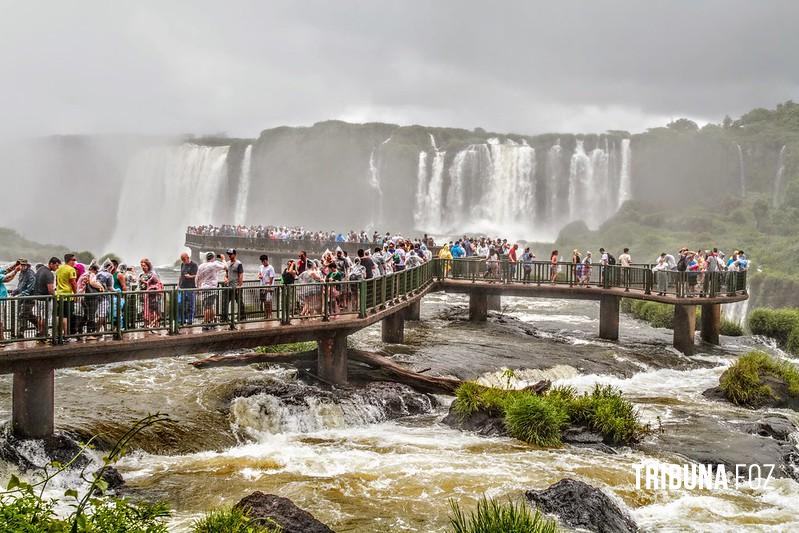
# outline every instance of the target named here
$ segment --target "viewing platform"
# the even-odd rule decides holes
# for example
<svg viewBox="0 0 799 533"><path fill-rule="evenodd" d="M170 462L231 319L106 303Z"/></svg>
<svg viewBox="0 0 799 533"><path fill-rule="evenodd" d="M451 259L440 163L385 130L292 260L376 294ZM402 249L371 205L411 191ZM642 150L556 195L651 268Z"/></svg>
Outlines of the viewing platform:
<svg viewBox="0 0 799 533"><path fill-rule="evenodd" d="M580 278L573 263L532 262L527 269L521 263L493 262L482 259L445 260L435 259L417 267L370 279L324 283L264 286L249 281L241 288L187 289L172 288L159 291L79 294L66 297L28 297L0 300L4 339L0 344L0 373L13 373L12 430L20 438L44 438L54 431L54 373L56 369L249 348L300 341L318 341L317 375L332 384L347 384L347 336L380 321L384 343L404 343L404 321L419 320L421 300L432 291L468 294L470 321L486 321L491 307L498 309L501 296L583 299L599 301L598 337L610 341L619 340L619 310L622 297L674 305L673 346L687 355L695 352L696 306L702 306L701 340L711 344L719 344L721 305L746 300L746 272L712 272L700 276L692 273L668 271L656 274L647 266L595 266L587 277Z"/></svg>

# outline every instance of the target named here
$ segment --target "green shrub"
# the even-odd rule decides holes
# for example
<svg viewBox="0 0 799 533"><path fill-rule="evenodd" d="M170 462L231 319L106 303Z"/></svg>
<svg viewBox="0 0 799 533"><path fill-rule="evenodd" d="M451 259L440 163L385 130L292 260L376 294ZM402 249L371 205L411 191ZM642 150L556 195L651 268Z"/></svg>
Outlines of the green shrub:
<svg viewBox="0 0 799 533"><path fill-rule="evenodd" d="M792 354L799 355L799 326L792 329L787 342L786 346L786 350Z"/></svg>
<svg viewBox="0 0 799 533"><path fill-rule="evenodd" d="M454 500L450 500L451 513L450 517L451 531L455 533L556 533L558 529L555 521L542 515L538 509L534 510L525 502L515 502L500 503L495 500L483 498L478 502L476 510L466 515Z"/></svg>
<svg viewBox="0 0 799 533"><path fill-rule="evenodd" d="M457 389L453 410L460 416L465 418L479 411L487 412L503 417L508 433L515 438L544 447L560 446L562 429L569 423L582 425L601 434L609 443L620 444L636 440L648 430L640 424L640 418L632 403L625 399L620 391L609 386L596 385L592 392L580 395L571 387L556 387L544 395L537 395L530 391L489 388L472 382L465 382Z"/></svg>
<svg viewBox="0 0 799 533"><path fill-rule="evenodd" d="M728 399L737 405L752 406L757 406L767 399L774 397L774 392L769 385L763 382L763 376L771 376L786 382L789 394L799 397L799 369L794 365L786 361L781 361L763 352L753 351L739 357L737 361L720 376L720 388Z"/></svg>
<svg viewBox="0 0 799 533"><path fill-rule="evenodd" d="M307 341L305 342L300 342L280 344L259 346L254 350L259 353L291 353L309 351L317 349L317 345L316 341Z"/></svg>
<svg viewBox="0 0 799 533"><path fill-rule="evenodd" d="M743 329L739 324L731 320L724 318L722 318L720 325L720 334L727 336L741 336L744 334Z"/></svg>
<svg viewBox="0 0 799 533"><path fill-rule="evenodd" d="M765 336L774 339L780 347L786 347L792 331L799 326L799 309L789 308L774 309L758 308L751 313L748 319L748 326L752 334Z"/></svg>
<svg viewBox="0 0 799 533"><path fill-rule="evenodd" d="M238 508L224 508L209 512L203 518L196 521L192 524L192 533L281 533L282 527L272 521L272 524L262 524L259 520L250 518L244 511Z"/></svg>
<svg viewBox="0 0 799 533"><path fill-rule="evenodd" d="M570 418L560 403L547 401L546 397L532 394L518 395L506 406L505 415L505 423L510 435L517 439L543 447L556 447L561 445L561 431Z"/></svg>
<svg viewBox="0 0 799 533"><path fill-rule="evenodd" d="M638 300L622 299L622 303L620 309L624 312L631 315L635 318L646 321L653 327L660 328L673 329L673 324L674 306L657 302ZM700 327L701 311L697 307L696 318L696 326Z"/></svg>

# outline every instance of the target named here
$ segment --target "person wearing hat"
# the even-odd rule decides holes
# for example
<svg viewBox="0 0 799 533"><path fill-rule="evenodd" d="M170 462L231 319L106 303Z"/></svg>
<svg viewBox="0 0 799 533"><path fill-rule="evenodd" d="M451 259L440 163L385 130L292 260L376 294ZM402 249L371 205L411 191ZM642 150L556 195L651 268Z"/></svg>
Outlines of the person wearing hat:
<svg viewBox="0 0 799 533"><path fill-rule="evenodd" d="M32 296L34 294L35 282L35 275L27 259L22 258L18 260L17 270L18 272L18 280L17 287L11 292L11 296L24 297ZM18 330L15 336L19 338L23 337L27 324L37 325L37 320L34 314L34 300L26 298L19 303L20 312L19 316L21 321L17 324Z"/></svg>
<svg viewBox="0 0 799 533"><path fill-rule="evenodd" d="M222 316L223 321L229 321L230 306L237 302L239 307L238 311L240 320L244 318L244 309L243 300L241 296L240 290L243 285L244 277L244 268L242 262L237 259L237 253L235 249L231 248L226 250L226 254L228 258L224 284L231 290L223 292Z"/></svg>
<svg viewBox="0 0 799 533"><path fill-rule="evenodd" d="M219 273L226 270L225 264L218 260L215 253L210 251L205 254L206 262L199 266L195 280L201 296L203 301L203 332L212 329L216 315L216 309L218 301L218 279Z"/></svg>

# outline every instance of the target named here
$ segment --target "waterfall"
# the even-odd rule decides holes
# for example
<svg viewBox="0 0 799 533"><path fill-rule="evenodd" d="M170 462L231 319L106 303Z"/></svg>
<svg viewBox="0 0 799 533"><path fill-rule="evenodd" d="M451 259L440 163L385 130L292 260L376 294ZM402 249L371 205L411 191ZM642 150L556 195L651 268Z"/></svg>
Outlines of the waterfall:
<svg viewBox="0 0 799 533"><path fill-rule="evenodd" d="M227 178L227 156L230 146L204 146L188 143L178 146L149 148L134 156L127 170L119 199L115 231L105 250L120 255L124 261L134 263L143 257L148 257L156 264L172 264L183 249L184 235L187 226L209 223L222 223L213 219L217 199L221 194Z"/></svg>
<svg viewBox="0 0 799 533"><path fill-rule="evenodd" d="M436 150L433 159L429 183L427 201L427 207L425 215L426 227L432 232L438 232L442 231L441 223L442 221L441 213L447 207L443 205L444 191L444 165L446 152Z"/></svg>
<svg viewBox="0 0 799 533"><path fill-rule="evenodd" d="M592 228L596 227L609 216L611 212L610 201L610 185L608 177L608 155L606 150L595 148L590 154L592 183L589 186L589 194L593 197L592 206L586 214L587 219L586 222L588 226Z"/></svg>
<svg viewBox="0 0 799 533"><path fill-rule="evenodd" d="M497 139L489 139L488 144L491 157L491 170L486 185L488 190L484 192L482 205L487 209L484 214L489 221L505 226L528 222L532 222L535 208L535 190L533 179L536 164L535 151L525 142L518 144L510 139L501 144Z"/></svg>
<svg viewBox="0 0 799 533"><path fill-rule="evenodd" d="M429 177L427 169L427 152L421 151L418 156L416 198L414 214L414 222L416 228L424 228L426 219L428 199L427 193L429 186L428 181Z"/></svg>
<svg viewBox="0 0 799 533"><path fill-rule="evenodd" d="M736 144L738 154L739 168L739 183L740 193L741 197L745 197L746 193L746 181L744 165L744 159L742 149L740 144Z"/></svg>
<svg viewBox="0 0 799 533"><path fill-rule="evenodd" d="M745 300L722 306L722 313L725 318L743 327L745 324L748 314L749 303L750 299Z"/></svg>
<svg viewBox="0 0 799 533"><path fill-rule="evenodd" d="M773 193L772 206L775 208L779 207L781 203L781 196L783 192L783 186L785 167L785 156L786 146L783 145L779 153L777 167L777 172L775 178L773 189Z"/></svg>
<svg viewBox="0 0 799 533"><path fill-rule="evenodd" d="M251 163L252 143L245 150L241 165L236 202L236 206L234 214L234 225L245 224L246 219L249 195L251 176Z"/></svg>
<svg viewBox="0 0 799 533"><path fill-rule="evenodd" d="M584 148L584 141L580 139L576 141L575 150L571 157L569 176L569 221L580 220L584 220L588 223L586 218L590 209L590 197L592 194L593 176L591 160L587 155Z"/></svg>
<svg viewBox="0 0 799 533"><path fill-rule="evenodd" d="M617 208L620 208L624 202L632 198L631 189L631 178L630 174L631 160L630 138L626 138L621 140L621 161L619 187L618 201Z"/></svg>
<svg viewBox="0 0 799 533"><path fill-rule="evenodd" d="M548 200L545 215L546 219L553 223L558 216L558 212L561 204L559 190L562 179L562 149L559 138L554 145L550 147L547 153L546 164L546 184L548 192Z"/></svg>

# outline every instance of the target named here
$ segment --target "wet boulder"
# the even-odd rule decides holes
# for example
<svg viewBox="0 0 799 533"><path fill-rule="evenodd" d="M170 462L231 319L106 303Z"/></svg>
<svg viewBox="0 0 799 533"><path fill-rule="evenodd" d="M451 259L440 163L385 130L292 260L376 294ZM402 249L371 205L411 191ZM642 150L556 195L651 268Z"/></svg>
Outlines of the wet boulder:
<svg viewBox="0 0 799 533"><path fill-rule="evenodd" d="M256 491L238 502L235 507L244 510L251 518L263 521L263 525L277 524L281 527L283 533L333 533L332 529L318 520L310 513L298 507L290 500L286 498Z"/></svg>
<svg viewBox="0 0 799 533"><path fill-rule="evenodd" d="M583 482L571 479L563 479L544 490L530 490L525 492L526 499L543 512L556 515L563 524L572 528L579 528L599 533L626 533L637 532L638 528L634 521L618 506L614 500L602 491Z"/></svg>
<svg viewBox="0 0 799 533"><path fill-rule="evenodd" d="M483 410L475 412L468 416L463 416L456 412L451 406L449 412L441 422L450 427L464 431L471 431L483 436L506 436L508 433L504 422L504 418L502 414L498 412L488 411Z"/></svg>

